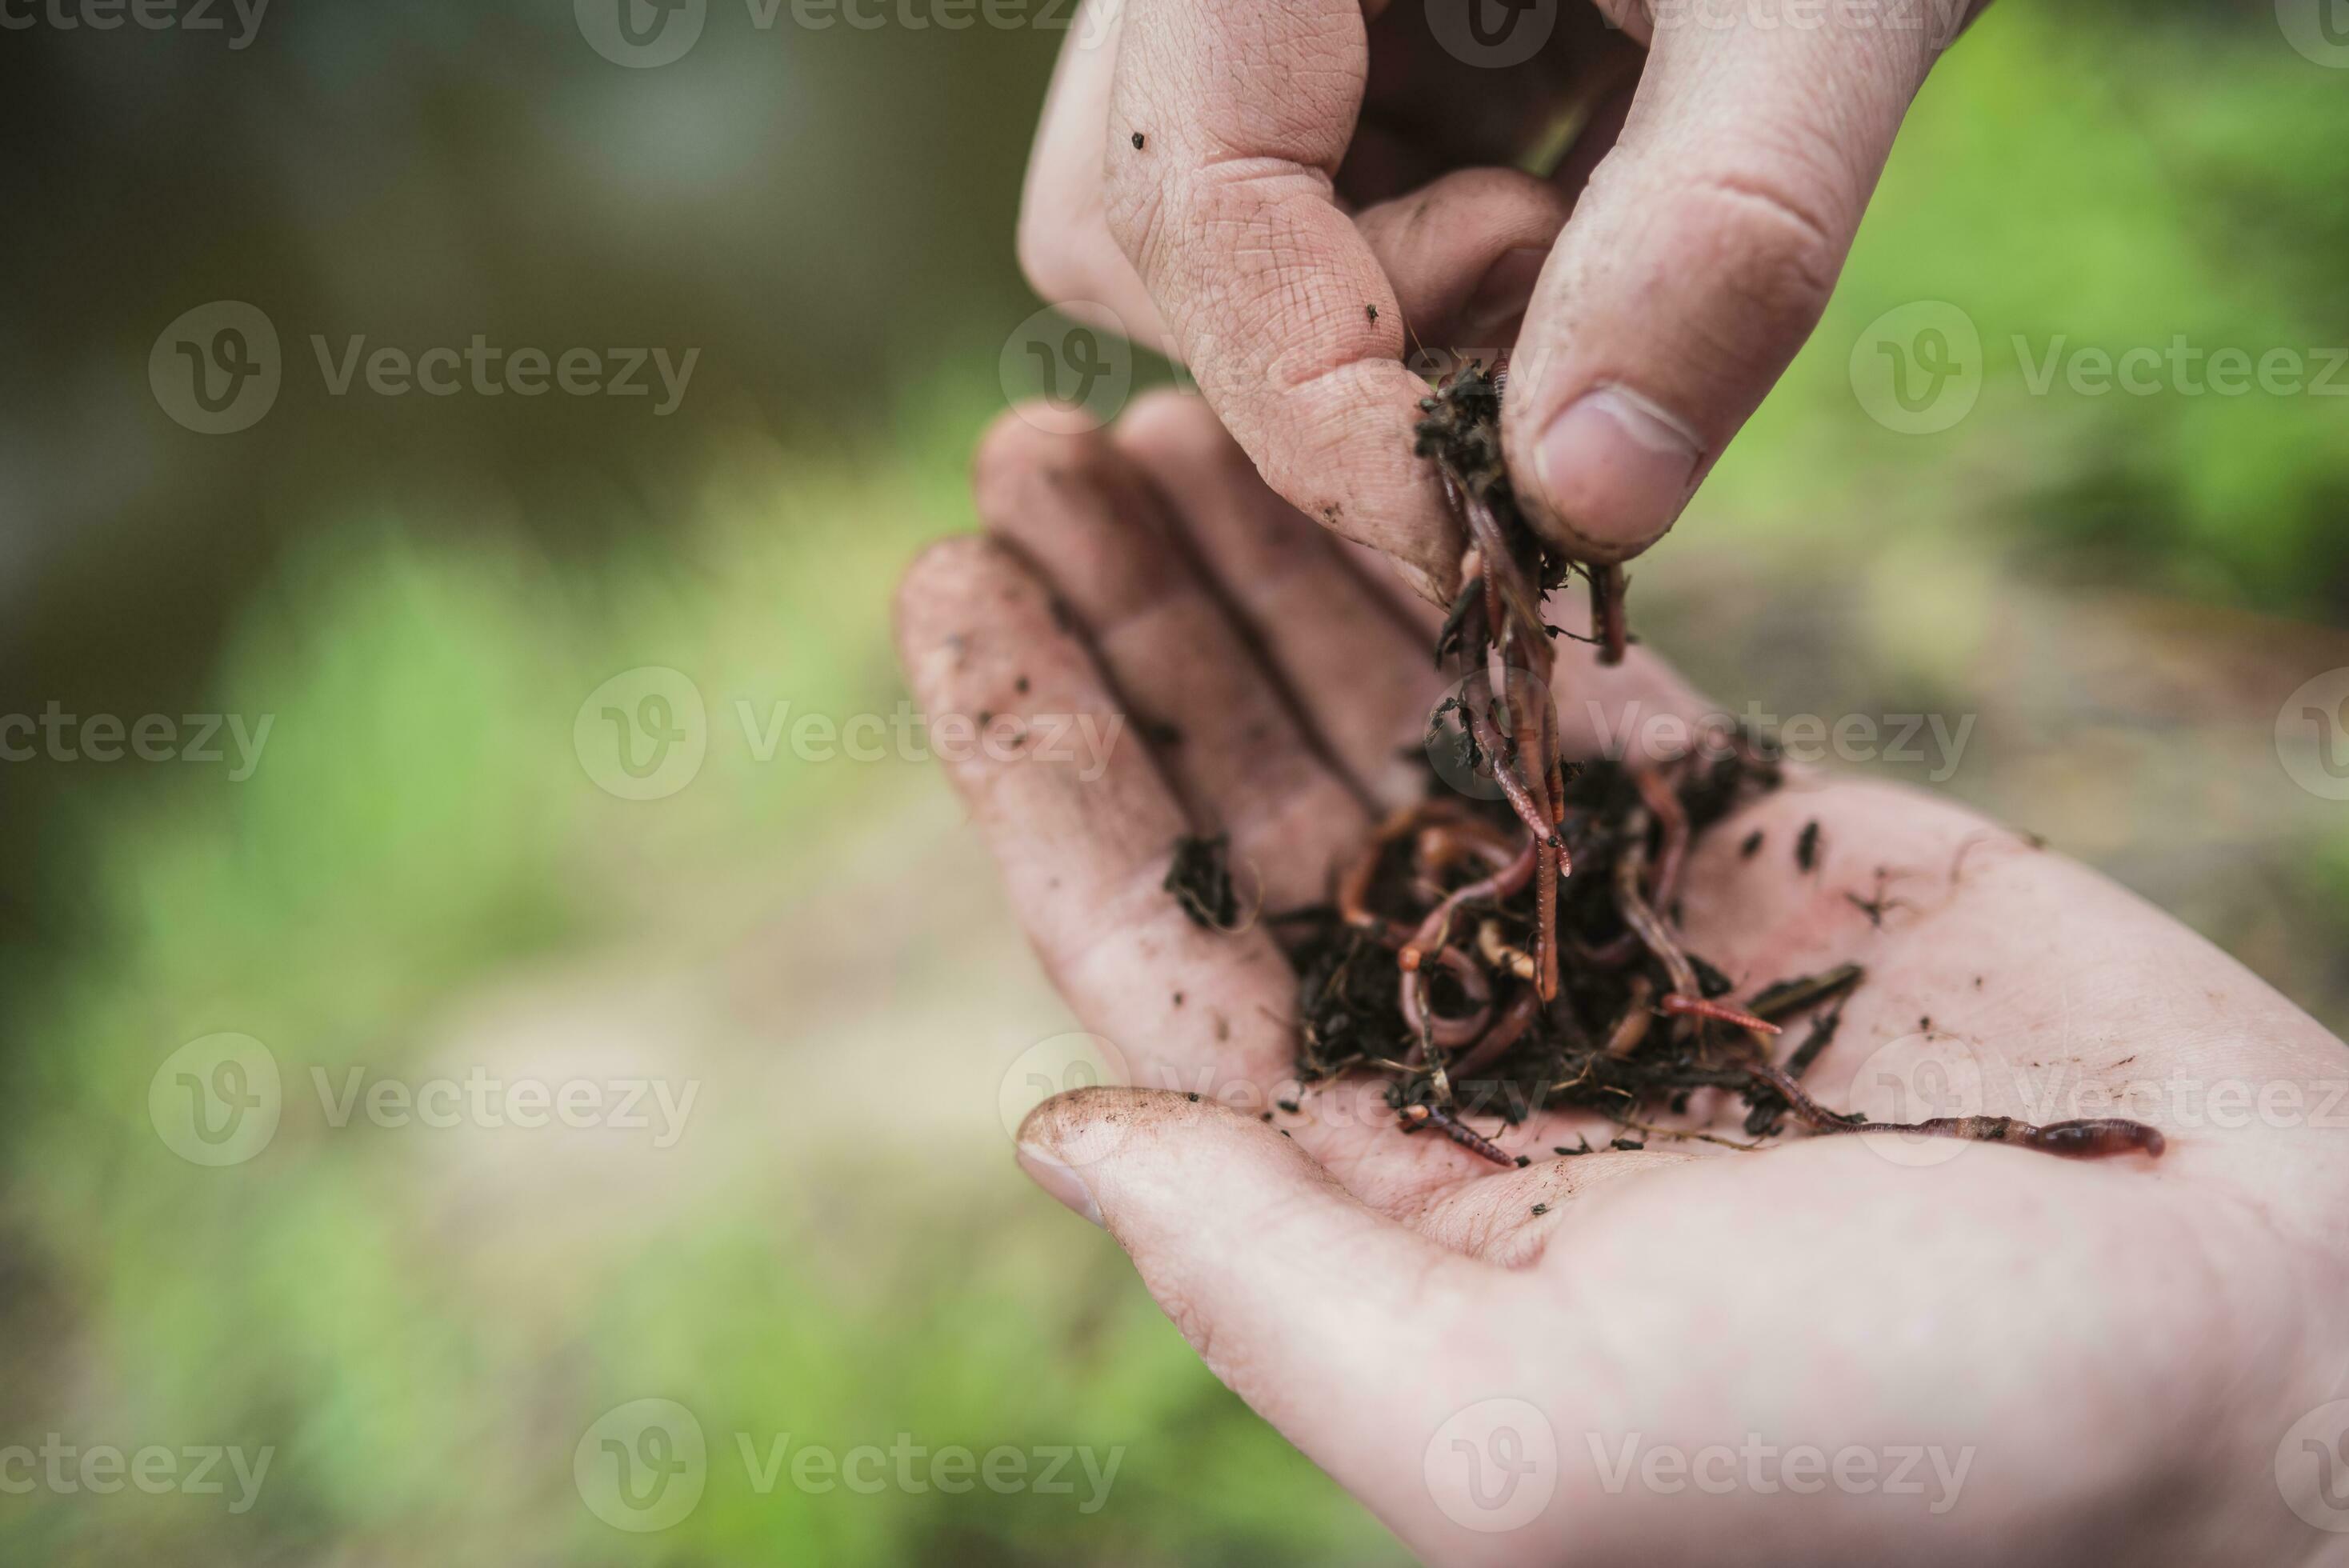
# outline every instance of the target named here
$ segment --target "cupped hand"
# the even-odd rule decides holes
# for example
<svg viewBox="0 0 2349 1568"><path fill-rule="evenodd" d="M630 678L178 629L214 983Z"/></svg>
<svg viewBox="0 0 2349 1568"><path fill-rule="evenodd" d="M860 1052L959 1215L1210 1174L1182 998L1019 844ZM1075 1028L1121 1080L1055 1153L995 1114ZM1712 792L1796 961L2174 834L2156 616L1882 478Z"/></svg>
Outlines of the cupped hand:
<svg viewBox="0 0 2349 1568"><path fill-rule="evenodd" d="M2349 1541L2303 1524L2284 1493L2295 1420L2349 1391L2349 1164L2340 1043L2221 952L2093 872L1932 797L1853 780L1796 779L1704 834L1684 874L1684 936L1742 988L1852 959L1869 971L1805 1083L1826 1102L1905 1119L1930 1112L1880 1097L1969 1073L1970 1109L2033 1119L2129 1114L2163 1129L2167 1153L2081 1161L1986 1143L1790 1135L1754 1152L1651 1132L1618 1150L1624 1129L1584 1112L1474 1124L1532 1162L1503 1171L1439 1137L1402 1135L1375 1080L1300 1087L1293 1078L1295 981L1271 926L1202 931L1160 886L1178 835L1221 831L1268 910L1317 902L1381 811L1421 788L1406 758L1439 691L1424 616L1268 490L1195 399L1151 398L1112 434L1048 434L1032 410L999 425L978 460L986 534L937 545L908 573L899 603L903 658L929 712L988 717L1024 742L959 753L952 777L998 858L1014 910L1075 1015L1123 1055L1136 1085L1059 1096L1019 1130L1021 1162L1059 1198L1105 1226L1212 1370L1433 1562L1846 1563L2292 1562ZM1561 642L1558 707L1569 755L1705 708L1643 649L1617 670ZM1742 1142L1743 1105L1709 1093L1652 1123ZM1102 766L1046 743L1080 717L1119 738ZM1810 822L1821 825L1807 871L1795 847Z"/></svg>
<svg viewBox="0 0 2349 1568"><path fill-rule="evenodd" d="M1640 552L1663 532L1817 323L1910 99L1980 0L1090 0L1065 46L1030 167L1019 233L1021 262L1040 294L1179 358L1276 491L1343 536L1388 552L1423 594L1444 597L1460 552L1437 488L1409 451L1421 382L1402 362L1414 345L1493 355L1516 345L1504 440L1530 517L1570 554L1607 563Z"/></svg>

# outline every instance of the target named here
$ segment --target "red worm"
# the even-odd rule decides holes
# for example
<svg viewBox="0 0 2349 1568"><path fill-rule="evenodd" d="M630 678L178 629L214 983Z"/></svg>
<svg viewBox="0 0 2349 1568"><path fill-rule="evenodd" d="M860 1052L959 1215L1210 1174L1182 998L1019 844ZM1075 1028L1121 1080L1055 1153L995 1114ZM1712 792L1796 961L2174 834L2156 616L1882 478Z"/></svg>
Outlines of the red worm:
<svg viewBox="0 0 2349 1568"><path fill-rule="evenodd" d="M1452 974L1472 1003L1475 1010L1457 1018L1438 1014L1426 1003L1424 973L1415 967L1405 967L1400 975L1399 1006L1413 1034L1442 1048L1455 1049L1479 1037L1491 1017L1490 989L1482 971L1459 950L1446 946L1434 950L1433 956L1436 964Z"/></svg>
<svg viewBox="0 0 2349 1568"><path fill-rule="evenodd" d="M1645 900L1640 885L1646 862L1645 832L1649 815L1643 808L1634 811L1627 823L1627 841L1615 864L1617 904L1625 922L1667 969L1674 994L1699 996L1702 992L1691 962L1672 937L1666 923Z"/></svg>
<svg viewBox="0 0 2349 1568"><path fill-rule="evenodd" d="M1531 988L1520 991L1491 1028L1448 1068L1454 1076L1464 1078L1491 1064L1518 1041L1531 1026L1540 1008L1539 994Z"/></svg>
<svg viewBox="0 0 2349 1568"><path fill-rule="evenodd" d="M1482 900L1504 901L1522 890L1534 874L1540 847L1530 839L1510 861L1488 877L1468 883L1447 895L1424 919L1402 949L1399 959L1405 971L1416 968L1429 951L1439 944L1453 916L1464 905Z"/></svg>
<svg viewBox="0 0 2349 1568"><path fill-rule="evenodd" d="M1783 1033L1782 1028L1754 1015L1719 1002L1699 996L1673 994L1663 998L1660 1007L1667 1014L1704 1017L1774 1036Z"/></svg>
<svg viewBox="0 0 2349 1568"><path fill-rule="evenodd" d="M1490 759L1493 775L1516 813L1537 841L1547 843L1554 834L1546 813L1537 805L1526 786L1504 754L1502 744L1491 718L1473 702L1467 704L1472 732L1477 744Z"/></svg>
<svg viewBox="0 0 2349 1568"><path fill-rule="evenodd" d="M1602 665L1617 665L1623 661L1628 645L1628 627L1624 613L1625 582L1623 568L1619 564L1588 568L1594 633L1600 640L1599 661Z"/></svg>
<svg viewBox="0 0 2349 1568"><path fill-rule="evenodd" d="M1641 797L1661 827L1661 841L1649 894L1651 904L1661 911L1671 908L1692 834L1688 817L1676 790L1661 769L1641 768L1635 770L1632 777Z"/></svg>
<svg viewBox="0 0 2349 1568"><path fill-rule="evenodd" d="M1827 1111L1800 1088L1793 1078L1774 1065L1759 1061L1747 1064L1747 1070L1781 1094L1795 1115L1816 1131L1834 1133L1896 1133L1947 1137L1987 1142L2010 1142L2043 1152L2069 1158L2095 1158L2137 1151L2157 1158L2166 1150L2166 1137L2156 1128L2125 1119L2111 1118L2075 1119L2039 1126L2004 1116L1939 1118L1913 1124L1847 1121Z"/></svg>

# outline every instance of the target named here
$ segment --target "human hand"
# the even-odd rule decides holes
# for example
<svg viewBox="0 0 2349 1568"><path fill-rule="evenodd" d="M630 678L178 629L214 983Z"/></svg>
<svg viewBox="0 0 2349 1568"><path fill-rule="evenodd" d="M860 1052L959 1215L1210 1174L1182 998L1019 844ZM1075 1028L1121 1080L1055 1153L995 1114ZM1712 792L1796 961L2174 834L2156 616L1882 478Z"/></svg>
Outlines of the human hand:
<svg viewBox="0 0 2349 1568"><path fill-rule="evenodd" d="M1409 345L1516 351L1504 429L1508 462L1534 524L1576 558L1612 563L1661 536L1817 323L1912 95L1979 0L1853 7L1757 0L1725 5L1579 0L1091 0L1065 46L1030 160L1019 227L1020 260L1040 294L1180 359L1274 490L1341 535L1388 552L1421 593L1441 602L1454 583L1461 548L1433 477L1410 455L1422 383L1402 362ZM1561 134L1574 138L1548 179L1513 165Z"/></svg>
<svg viewBox="0 0 2349 1568"><path fill-rule="evenodd" d="M1872 784L1801 779L1751 804L1698 841L1683 881L1686 939L1744 986L1852 958L1869 973L1805 1082L1830 1105L1865 1104L1899 1039L1930 1030L1980 1066L1981 1109L2047 1119L2119 1108L2166 1130L2166 1155L2076 1162L1998 1145L1793 1136L1757 1154L1692 1142L1606 1150L1619 1127L1582 1112L1487 1130L1534 1163L1500 1171L1440 1138L1401 1136L1375 1081L1294 1084L1294 975L1268 929L1200 931L1159 886L1177 834L1226 830L1271 910L1318 900L1381 810L1417 789L1400 762L1442 684L1428 667L1429 629L1267 489L1195 401L1149 399L1112 435L1053 436L1010 418L985 443L977 488L990 535L940 544L911 569L900 595L901 649L921 702L934 715L1133 717L1105 769L967 755L952 774L999 862L1017 914L1078 1018L1121 1047L1142 1084L1052 1099L1019 1130L1021 1161L1057 1197L1106 1226L1208 1367L1425 1557L1437 1562L2299 1562L2327 1543L2278 1497L2279 1447L2300 1415L2344 1393L2349 1142L2323 1116L2225 1126L2207 1086L2340 1083L2341 1044L2226 955L2098 876L1932 798ZM1561 644L1563 745L1584 754L1631 711L1701 715L1704 707L1642 648L1613 670ZM1874 1484L1795 1486L1795 1446L1877 1456ZM1740 1108L1703 1094L1671 1126L1738 1138ZM1876 867L1902 874L1880 930L1844 895L1874 896ZM1815 875L1795 866L1792 844L1807 820L1825 823ZM1696 1461L1678 1486L1643 1468L1660 1451ZM1901 1449L1936 1453L1895 1483ZM1585 1136L1604 1152L1552 1159Z"/></svg>

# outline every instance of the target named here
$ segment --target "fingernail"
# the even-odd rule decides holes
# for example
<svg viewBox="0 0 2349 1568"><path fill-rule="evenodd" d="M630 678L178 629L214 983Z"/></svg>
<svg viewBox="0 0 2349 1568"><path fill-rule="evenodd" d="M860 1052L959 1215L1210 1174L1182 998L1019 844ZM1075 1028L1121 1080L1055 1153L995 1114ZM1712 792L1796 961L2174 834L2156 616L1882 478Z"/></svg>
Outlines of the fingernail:
<svg viewBox="0 0 2349 1568"><path fill-rule="evenodd" d="M1022 1143L1016 1148L1017 1161L1035 1183L1061 1204L1095 1225L1103 1226L1102 1213L1090 1191L1074 1169L1035 1144Z"/></svg>
<svg viewBox="0 0 2349 1568"><path fill-rule="evenodd" d="M1491 265L1462 310L1461 329L1464 342L1487 359L1513 338L1532 299L1534 289L1549 253L1547 247L1522 246L1507 251Z"/></svg>
<svg viewBox="0 0 2349 1568"><path fill-rule="evenodd" d="M1701 457L1701 443L1685 423L1644 397L1621 387L1601 386L1586 394L1548 426L1536 449L1537 478L1557 517L1584 542L1634 553L1667 531L1682 510Z"/></svg>

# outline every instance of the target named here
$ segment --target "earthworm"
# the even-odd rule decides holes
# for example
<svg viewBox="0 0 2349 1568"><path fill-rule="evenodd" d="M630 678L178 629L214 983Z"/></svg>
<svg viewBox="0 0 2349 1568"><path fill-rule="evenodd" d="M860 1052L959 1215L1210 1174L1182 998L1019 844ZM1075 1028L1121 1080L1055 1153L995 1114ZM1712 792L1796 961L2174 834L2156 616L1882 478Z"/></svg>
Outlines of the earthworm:
<svg viewBox="0 0 2349 1568"><path fill-rule="evenodd" d="M1507 756L1491 717L1472 701L1467 703L1472 734L1490 760L1493 775L1513 809L1537 841L1546 843L1553 837L1553 829Z"/></svg>
<svg viewBox="0 0 2349 1568"><path fill-rule="evenodd" d="M1728 1005L1701 996L1676 993L1664 997L1660 1005L1662 1011L1671 1015L1708 1018L1772 1036L1783 1033L1781 1026Z"/></svg>
<svg viewBox="0 0 2349 1568"><path fill-rule="evenodd" d="M1599 663L1609 666L1622 664L1628 645L1628 628L1625 614L1625 573L1619 564L1588 567L1594 633L1600 643Z"/></svg>
<svg viewBox="0 0 2349 1568"><path fill-rule="evenodd" d="M1535 872L1540 846L1529 839L1511 861L1489 876L1465 884L1446 895L1426 917L1404 944L1400 956L1405 971L1417 967L1428 951L1442 945L1443 934L1455 913L1466 904L1485 900L1500 903L1522 890Z"/></svg>
<svg viewBox="0 0 2349 1568"><path fill-rule="evenodd" d="M1662 918L1647 903L1640 888L1646 861L1645 830L1648 819L1645 809L1635 809L1627 821L1627 841L1615 864L1617 903L1625 922L1665 967L1671 978L1672 991L1685 996L1702 997L1702 988L1691 962L1675 941Z"/></svg>
<svg viewBox="0 0 2349 1568"><path fill-rule="evenodd" d="M1436 948L1432 955L1435 963L1454 976L1475 1007L1473 1012L1454 1017L1436 1013L1426 998L1426 971L1418 965L1403 968L1399 979L1399 1004L1404 1018L1417 1037L1442 1048L1455 1049L1478 1038L1492 1017L1490 987L1481 969L1456 949L1446 946Z"/></svg>
<svg viewBox="0 0 2349 1568"><path fill-rule="evenodd" d="M1671 906L1691 838L1691 829L1687 813L1663 769L1644 767L1633 769L1632 777L1642 799L1661 828L1661 841L1650 888L1650 901L1659 911Z"/></svg>
<svg viewBox="0 0 2349 1568"><path fill-rule="evenodd" d="M1541 1001L1536 990L1528 988L1519 991L1496 1021L1473 1047L1449 1067L1450 1073L1464 1078L1491 1064L1525 1035L1540 1010Z"/></svg>
<svg viewBox="0 0 2349 1568"><path fill-rule="evenodd" d="M1911 1124L1847 1120L1826 1110L1805 1092L1792 1077L1766 1061L1747 1063L1745 1069L1780 1093L1795 1115L1816 1131L1833 1133L1895 1133L1946 1137L1986 1142L2009 1142L2050 1154L2074 1158L2095 1158L2136 1151L2158 1158L2166 1150L2166 1139L2160 1130L2148 1125L2120 1118L2079 1119L2038 1126L2010 1117L1984 1115L1932 1119Z"/></svg>
<svg viewBox="0 0 2349 1568"><path fill-rule="evenodd" d="M1653 989L1652 984L1645 975L1632 976L1629 985L1629 1005L1611 1033L1604 1049L1609 1057L1627 1057L1644 1039L1653 1016L1647 1005Z"/></svg>

